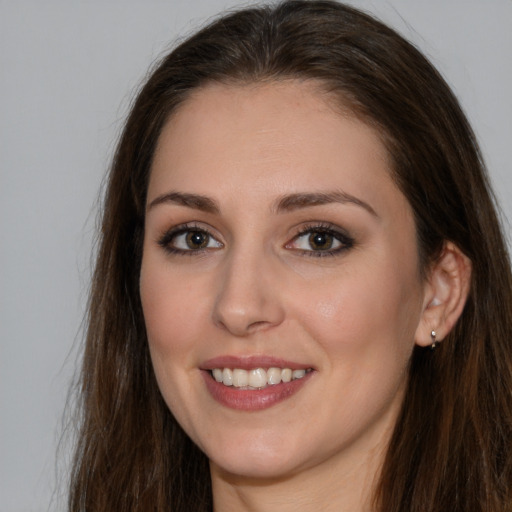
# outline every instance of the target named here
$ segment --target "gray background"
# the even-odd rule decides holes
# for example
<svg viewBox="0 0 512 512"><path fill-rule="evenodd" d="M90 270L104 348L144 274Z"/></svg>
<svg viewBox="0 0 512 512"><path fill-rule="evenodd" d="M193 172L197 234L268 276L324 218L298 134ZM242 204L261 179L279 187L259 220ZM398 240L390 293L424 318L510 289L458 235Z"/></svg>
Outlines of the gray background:
<svg viewBox="0 0 512 512"><path fill-rule="evenodd" d="M188 33L221 9L241 3L224 0L90 0L0 0L0 411L0 512L61 510L70 451L64 437L56 464L57 445L62 438L64 406L81 339L81 325L87 294L97 201L100 185L132 94L152 62L178 37ZM380 16L412 40L432 59L453 87L474 126L507 217L512 219L510 156L512 107L512 0L361 0L350 2Z"/></svg>

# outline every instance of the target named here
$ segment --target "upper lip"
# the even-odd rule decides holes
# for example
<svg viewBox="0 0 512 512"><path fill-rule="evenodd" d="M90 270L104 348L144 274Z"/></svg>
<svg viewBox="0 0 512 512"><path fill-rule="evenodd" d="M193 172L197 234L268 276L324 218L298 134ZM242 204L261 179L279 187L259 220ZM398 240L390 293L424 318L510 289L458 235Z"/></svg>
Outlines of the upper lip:
<svg viewBox="0 0 512 512"><path fill-rule="evenodd" d="M312 368L312 366L308 364L283 359L272 356L264 355L236 356L230 355L222 355L210 359L201 364L201 369L206 370L212 370L218 368L232 368L250 370L256 368L270 368L274 367L279 368L289 368L293 370L306 369Z"/></svg>

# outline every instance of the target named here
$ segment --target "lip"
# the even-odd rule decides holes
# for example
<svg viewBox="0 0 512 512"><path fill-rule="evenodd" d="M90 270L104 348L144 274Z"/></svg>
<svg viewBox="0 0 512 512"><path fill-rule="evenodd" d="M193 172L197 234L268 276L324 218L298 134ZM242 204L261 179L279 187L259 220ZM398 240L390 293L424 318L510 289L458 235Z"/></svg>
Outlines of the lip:
<svg viewBox="0 0 512 512"><path fill-rule="evenodd" d="M268 356L248 356L244 357L230 356L221 356L209 360L201 365L201 372L207 389L212 397L223 406L240 411L257 411L269 408L288 399L299 391L309 380L315 372L314 370L307 373L304 377L287 382L269 386L263 389L253 390L240 389L217 382L210 373L214 368L237 368L247 370L258 368L263 368L267 369L272 367L287 368L294 370L312 368L311 366Z"/></svg>
<svg viewBox="0 0 512 512"><path fill-rule="evenodd" d="M245 356L239 356L223 355L208 360L201 364L201 370L212 370L216 368L235 368L249 370L256 368L263 368L267 369L272 367L283 368L288 368L295 370L313 368L312 365L304 364L270 356L259 355Z"/></svg>

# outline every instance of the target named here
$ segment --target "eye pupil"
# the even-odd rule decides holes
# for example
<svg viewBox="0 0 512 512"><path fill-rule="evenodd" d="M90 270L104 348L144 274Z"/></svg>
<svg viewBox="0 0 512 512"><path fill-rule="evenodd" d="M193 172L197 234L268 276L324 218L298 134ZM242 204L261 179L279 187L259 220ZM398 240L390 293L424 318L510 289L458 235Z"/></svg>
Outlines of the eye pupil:
<svg viewBox="0 0 512 512"><path fill-rule="evenodd" d="M324 232L315 232L310 234L309 238L309 242L311 246L314 250L321 250L330 249L333 244L333 237L331 234Z"/></svg>
<svg viewBox="0 0 512 512"><path fill-rule="evenodd" d="M209 235L205 233L197 231L192 231L187 234L186 239L187 246L192 249L198 249L206 247L208 244L209 239Z"/></svg>

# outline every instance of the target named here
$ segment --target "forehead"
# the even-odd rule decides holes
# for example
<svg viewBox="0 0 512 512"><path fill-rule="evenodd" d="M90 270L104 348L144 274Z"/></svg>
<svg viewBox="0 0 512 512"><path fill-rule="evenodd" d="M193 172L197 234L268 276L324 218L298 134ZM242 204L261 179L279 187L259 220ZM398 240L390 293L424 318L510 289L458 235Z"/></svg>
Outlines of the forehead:
<svg viewBox="0 0 512 512"><path fill-rule="evenodd" d="M314 82L289 81L240 85L210 84L195 91L180 107L168 121L160 136L154 158L148 194L148 199L166 188L182 188L206 195L228 192L229 190L250 191L251 197L266 198L273 195L338 188L353 194L364 193L368 199L378 201L379 189L392 186L388 153L377 132L338 104Z"/></svg>

